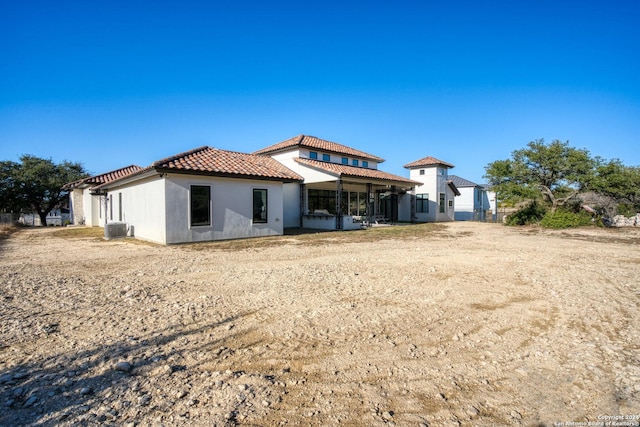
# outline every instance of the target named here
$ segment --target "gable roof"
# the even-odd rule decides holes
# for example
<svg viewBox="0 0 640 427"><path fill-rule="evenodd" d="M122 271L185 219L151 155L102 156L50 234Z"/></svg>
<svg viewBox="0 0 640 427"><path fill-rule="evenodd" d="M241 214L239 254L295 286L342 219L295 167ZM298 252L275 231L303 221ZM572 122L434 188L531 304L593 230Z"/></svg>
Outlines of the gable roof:
<svg viewBox="0 0 640 427"><path fill-rule="evenodd" d="M454 168L454 165L443 161L438 159L431 156L428 156L410 163L404 165L404 167L409 169L414 168L426 166L439 166L437 165L444 166L450 168Z"/></svg>
<svg viewBox="0 0 640 427"><path fill-rule="evenodd" d="M273 179L285 181L302 181L303 178L285 166L270 157L224 150L204 146L157 161L152 164L153 169L181 173L192 173L210 175L221 175L237 177L248 177L264 179Z"/></svg>
<svg viewBox="0 0 640 427"><path fill-rule="evenodd" d="M97 191L107 187L116 182L128 178L134 178L138 175L143 175L149 172L164 172L211 176L219 176L237 178L249 178L265 180L272 180L285 182L302 181L303 178L282 164L269 157L218 149L206 146L197 148L156 161L146 168L142 168L131 174L95 187Z"/></svg>
<svg viewBox="0 0 640 427"><path fill-rule="evenodd" d="M92 187L104 184L133 174L143 169L142 167L135 165L130 165L125 167L98 175L88 177L66 184L61 188L64 190L71 190L81 186Z"/></svg>
<svg viewBox="0 0 640 427"><path fill-rule="evenodd" d="M337 143L328 141L312 136L302 134L254 152L253 154L269 154L285 150L294 147L303 147L328 152L371 160L380 163L384 162L384 159L359 150Z"/></svg>
<svg viewBox="0 0 640 427"><path fill-rule="evenodd" d="M326 162L304 158L296 158L293 160L300 164L314 168L339 177L351 177L386 181L390 184L397 184L407 186L413 186L422 183L375 169L357 167L336 163Z"/></svg>
<svg viewBox="0 0 640 427"><path fill-rule="evenodd" d="M473 182L460 177L456 175L448 175L448 177L456 186L457 187L480 187L482 186Z"/></svg>

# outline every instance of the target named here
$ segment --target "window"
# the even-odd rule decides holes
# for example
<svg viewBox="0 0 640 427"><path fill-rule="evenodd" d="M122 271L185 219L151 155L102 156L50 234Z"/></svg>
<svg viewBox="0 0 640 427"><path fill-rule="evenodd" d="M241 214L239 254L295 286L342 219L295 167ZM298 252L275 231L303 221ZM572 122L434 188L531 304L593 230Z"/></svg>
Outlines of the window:
<svg viewBox="0 0 640 427"><path fill-rule="evenodd" d="M322 160L328 162L330 161L330 155L328 154L323 154L322 156Z"/></svg>
<svg viewBox="0 0 640 427"><path fill-rule="evenodd" d="M122 192L118 193L118 207L119 205L118 212L118 221L122 221L123 219L122 197L122 196Z"/></svg>
<svg viewBox="0 0 640 427"><path fill-rule="evenodd" d="M420 169L419 171L419 175L423 175L425 174L425 170L424 169Z"/></svg>
<svg viewBox="0 0 640 427"><path fill-rule="evenodd" d="M444 213L445 211L445 193L439 193L439 211L440 213Z"/></svg>
<svg viewBox="0 0 640 427"><path fill-rule="evenodd" d="M368 161L363 161L362 163L362 167L368 168L369 166Z"/></svg>
<svg viewBox="0 0 640 427"><path fill-rule="evenodd" d="M313 151L309 153L311 154L309 155L310 159L317 159L318 157L318 153Z"/></svg>
<svg viewBox="0 0 640 427"><path fill-rule="evenodd" d="M113 195L109 195L109 202L108 200L109 208L109 219L112 220L113 220Z"/></svg>
<svg viewBox="0 0 640 427"><path fill-rule="evenodd" d="M268 223L267 214L268 211L267 206L267 189L253 189L253 223Z"/></svg>
<svg viewBox="0 0 640 427"><path fill-rule="evenodd" d="M448 200L448 204L449 208L452 208L453 206L453 199L449 199L451 200Z"/></svg>
<svg viewBox="0 0 640 427"><path fill-rule="evenodd" d="M352 165L355 166L359 166L359 162L358 159L352 159Z"/></svg>
<svg viewBox="0 0 640 427"><path fill-rule="evenodd" d="M438 169L438 174L442 176L446 176L447 175L446 170L447 169L442 168L440 169Z"/></svg>
<svg viewBox="0 0 640 427"><path fill-rule="evenodd" d="M204 186L192 185L190 188L190 194L191 198L190 202L191 212L191 226L203 226L211 224L211 211L210 207L211 203L211 190L209 186Z"/></svg>
<svg viewBox="0 0 640 427"><path fill-rule="evenodd" d="M331 214L335 214L336 210L336 192L329 190L322 190L308 189L308 205L309 213L313 215L316 210L325 210Z"/></svg>
<svg viewBox="0 0 640 427"><path fill-rule="evenodd" d="M416 194L416 213L428 213L429 211L429 195L427 194Z"/></svg>
<svg viewBox="0 0 640 427"><path fill-rule="evenodd" d="M346 157L342 157L341 161L342 163L343 164L348 165L348 158Z"/></svg>

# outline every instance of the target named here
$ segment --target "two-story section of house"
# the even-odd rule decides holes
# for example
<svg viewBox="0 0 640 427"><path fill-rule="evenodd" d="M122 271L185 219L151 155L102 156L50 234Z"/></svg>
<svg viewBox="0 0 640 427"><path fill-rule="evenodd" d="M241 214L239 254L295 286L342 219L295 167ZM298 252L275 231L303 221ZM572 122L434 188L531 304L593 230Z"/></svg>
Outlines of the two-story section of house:
<svg viewBox="0 0 640 427"><path fill-rule="evenodd" d="M379 170L378 166L385 159L341 144L306 135L299 135L252 153L269 156L303 177L304 181L284 184L284 226L288 228L294 227L335 230L360 228L364 224L370 224L380 217L392 222L398 221L398 206L400 198L408 192L417 182Z"/></svg>
<svg viewBox="0 0 640 427"><path fill-rule="evenodd" d="M449 179L448 172L454 165L435 158L428 156L407 164L404 167L410 170L410 181L419 182L415 187L411 210L413 215L412 222L432 222L453 221L455 218L455 196L459 196L460 193L453 182Z"/></svg>

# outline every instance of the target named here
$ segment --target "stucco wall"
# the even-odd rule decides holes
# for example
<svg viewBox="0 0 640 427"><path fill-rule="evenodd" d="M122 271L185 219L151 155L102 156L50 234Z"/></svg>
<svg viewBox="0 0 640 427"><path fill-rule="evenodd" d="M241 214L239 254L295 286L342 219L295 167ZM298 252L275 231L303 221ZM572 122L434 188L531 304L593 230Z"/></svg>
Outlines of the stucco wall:
<svg viewBox="0 0 640 427"><path fill-rule="evenodd" d="M166 243L168 244L276 235L281 235L283 231L283 196L282 183L278 182L179 175L169 175L166 179ZM211 186L211 225L203 226L190 226L190 189L190 185L200 185ZM254 224L252 220L253 214L253 189L267 189L268 193L267 214L267 223Z"/></svg>
<svg viewBox="0 0 640 427"><path fill-rule="evenodd" d="M288 183L283 185L283 195L284 211L283 209L284 222L283 226L286 228L296 228L300 226L300 184L296 183Z"/></svg>
<svg viewBox="0 0 640 427"><path fill-rule="evenodd" d="M137 181L135 183L112 189L108 193L112 206L108 208L108 222L120 221L119 213L122 208L122 221L127 223L128 227L133 227L133 233L135 237L159 243L166 243L166 218L164 212L165 186L164 180L157 176L145 180ZM119 205L122 199L122 206Z"/></svg>
<svg viewBox="0 0 640 427"><path fill-rule="evenodd" d="M438 167L424 167L410 170L410 179L416 181L424 183L415 187L415 194L429 194L429 213L416 213L417 222L430 222L453 221L454 217L455 201L453 193L447 184L447 174L440 175L438 171L444 168ZM440 213L439 198L439 193L445 193L445 206L444 213ZM449 200L453 200L454 207L449 208ZM424 170L424 174L420 175L420 169Z"/></svg>
<svg viewBox="0 0 640 427"><path fill-rule="evenodd" d="M72 217L72 224L77 225L85 223L85 215L83 205L83 189L76 188L71 191L69 199L70 203L70 210Z"/></svg>

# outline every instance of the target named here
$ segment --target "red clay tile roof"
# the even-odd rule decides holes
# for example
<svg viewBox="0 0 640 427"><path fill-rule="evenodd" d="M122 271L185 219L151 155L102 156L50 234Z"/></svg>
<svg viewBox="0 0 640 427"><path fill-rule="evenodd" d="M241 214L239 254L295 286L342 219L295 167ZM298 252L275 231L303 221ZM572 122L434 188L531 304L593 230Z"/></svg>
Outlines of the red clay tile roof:
<svg viewBox="0 0 640 427"><path fill-rule="evenodd" d="M157 170L171 172L242 177L249 177L263 179L273 179L281 181L300 181L304 179L280 163L269 157L217 149L210 147L204 146L154 162L151 167Z"/></svg>
<svg viewBox="0 0 640 427"><path fill-rule="evenodd" d="M410 163L403 166L406 168L412 168L426 166L442 165L450 168L454 168L454 165L430 156L428 156Z"/></svg>
<svg viewBox="0 0 640 427"><path fill-rule="evenodd" d="M354 177L368 179L394 182L403 185L413 186L422 183L410 180L406 178L375 169L364 168L351 166L335 163L326 162L303 158L294 158L296 162L306 166L309 166L340 177Z"/></svg>
<svg viewBox="0 0 640 427"><path fill-rule="evenodd" d="M354 149L341 144L320 139L314 136L303 135L299 135L294 137L254 152L253 154L268 154L284 150L296 146L319 150L320 151L335 153L375 161L379 163L384 162L384 159L359 150Z"/></svg>
<svg viewBox="0 0 640 427"><path fill-rule="evenodd" d="M116 170L85 178L66 184L62 187L65 190L70 190L82 185L86 185L91 187L107 183L130 175L143 169L142 167L135 165L131 165Z"/></svg>

